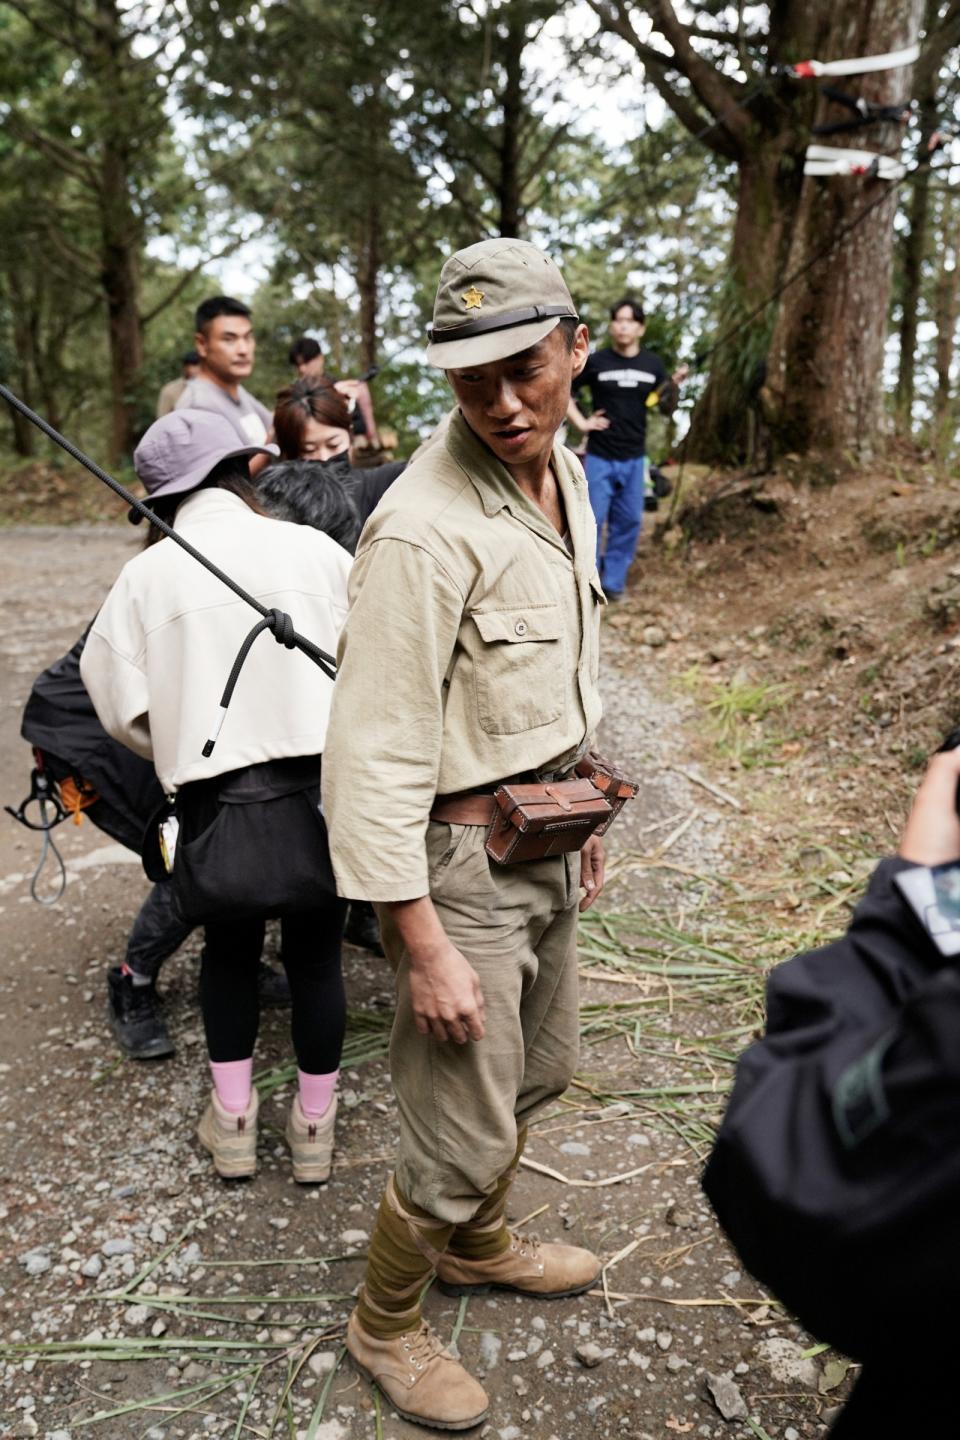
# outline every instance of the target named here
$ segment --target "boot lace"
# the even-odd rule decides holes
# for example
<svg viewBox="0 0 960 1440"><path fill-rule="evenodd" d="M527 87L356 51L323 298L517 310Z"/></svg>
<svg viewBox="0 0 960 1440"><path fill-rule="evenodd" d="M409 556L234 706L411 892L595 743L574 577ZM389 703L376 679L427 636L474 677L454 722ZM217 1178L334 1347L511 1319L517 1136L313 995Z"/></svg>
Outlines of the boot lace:
<svg viewBox="0 0 960 1440"><path fill-rule="evenodd" d="M416 1371L423 1371L433 1359L446 1354L445 1348L439 1338L427 1322L423 1322L418 1330L403 1337L402 1347L407 1354L411 1365Z"/></svg>
<svg viewBox="0 0 960 1440"><path fill-rule="evenodd" d="M510 1235L510 1250L524 1259L528 1259L535 1263L539 1263L541 1252L541 1242L539 1236L534 1233L527 1236L522 1236L511 1230Z"/></svg>

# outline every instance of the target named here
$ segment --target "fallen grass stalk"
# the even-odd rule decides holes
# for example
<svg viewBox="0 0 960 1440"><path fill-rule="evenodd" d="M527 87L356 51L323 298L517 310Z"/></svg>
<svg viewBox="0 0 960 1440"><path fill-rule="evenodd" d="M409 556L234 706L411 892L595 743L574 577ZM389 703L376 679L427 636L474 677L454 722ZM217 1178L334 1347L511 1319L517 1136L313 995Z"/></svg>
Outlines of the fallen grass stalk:
<svg viewBox="0 0 960 1440"><path fill-rule="evenodd" d="M631 1179L657 1166L669 1167L681 1162L675 1160L665 1161L651 1161L630 1171L598 1179L573 1179L554 1169L523 1155L520 1159L521 1165L569 1187L594 1189L610 1187Z"/></svg>
<svg viewBox="0 0 960 1440"><path fill-rule="evenodd" d="M262 1365L249 1365L247 1369L233 1374L225 1382L221 1375L175 1391L135 1401L71 1422L73 1428L83 1428L125 1415L146 1410L154 1410L190 1395L208 1398L228 1388L239 1378L263 1369ZM180 1410L174 1413L184 1413Z"/></svg>

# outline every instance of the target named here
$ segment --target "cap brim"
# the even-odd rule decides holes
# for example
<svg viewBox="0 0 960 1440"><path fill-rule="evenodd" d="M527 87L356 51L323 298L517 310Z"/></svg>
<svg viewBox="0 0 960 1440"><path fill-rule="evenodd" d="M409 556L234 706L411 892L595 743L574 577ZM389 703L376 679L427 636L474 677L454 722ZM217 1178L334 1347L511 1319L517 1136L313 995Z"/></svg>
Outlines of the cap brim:
<svg viewBox="0 0 960 1440"><path fill-rule="evenodd" d="M505 359L532 347L547 336L559 325L561 317L556 316L517 326L473 336L459 340L439 341L428 346L426 353L428 363L445 370L482 365Z"/></svg>
<svg viewBox="0 0 960 1440"><path fill-rule="evenodd" d="M248 458L258 455L265 455L271 458L279 458L280 452L278 445L272 443L264 445L255 445L242 447L222 453L214 460L184 474L149 492L149 498L154 499L161 496L184 493L200 486L213 470L225 460L235 458Z"/></svg>

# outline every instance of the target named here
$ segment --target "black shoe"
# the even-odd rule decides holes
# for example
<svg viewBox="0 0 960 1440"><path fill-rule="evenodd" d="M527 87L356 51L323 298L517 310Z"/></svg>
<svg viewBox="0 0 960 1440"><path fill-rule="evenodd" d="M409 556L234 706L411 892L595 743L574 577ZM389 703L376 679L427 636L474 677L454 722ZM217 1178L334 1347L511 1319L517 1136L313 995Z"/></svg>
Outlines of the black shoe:
<svg viewBox="0 0 960 1440"><path fill-rule="evenodd" d="M291 994L288 980L284 972L274 969L261 959L258 969L258 986L261 1005L268 1007L284 1007L291 1005Z"/></svg>
<svg viewBox="0 0 960 1440"><path fill-rule="evenodd" d="M112 967L107 971L108 989L108 1015L110 1026L119 1045L131 1058L145 1060L165 1057L176 1053L161 1015L155 985L135 986L130 975L125 973L118 967Z"/></svg>
<svg viewBox="0 0 960 1440"><path fill-rule="evenodd" d="M376 913L370 903L361 901L350 903L344 938L347 942L381 957L384 955Z"/></svg>

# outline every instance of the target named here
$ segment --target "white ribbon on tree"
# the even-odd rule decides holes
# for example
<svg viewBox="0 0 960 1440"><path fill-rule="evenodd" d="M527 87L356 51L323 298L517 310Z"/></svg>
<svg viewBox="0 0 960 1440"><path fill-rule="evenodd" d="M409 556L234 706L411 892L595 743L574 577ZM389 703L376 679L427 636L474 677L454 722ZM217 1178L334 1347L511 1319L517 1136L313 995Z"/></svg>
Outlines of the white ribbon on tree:
<svg viewBox="0 0 960 1440"><path fill-rule="evenodd" d="M893 157L865 150L823 146L811 144L806 151L804 170L804 175L817 176L850 175L873 175L882 180L900 180L906 173L906 165Z"/></svg>
<svg viewBox="0 0 960 1440"><path fill-rule="evenodd" d="M824 62L816 60L801 61L787 68L789 73L796 78L806 78L826 76L847 76L898 68L914 63L920 55L920 44L915 44L901 50L884 54L850 59L842 59Z"/></svg>

